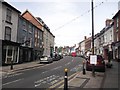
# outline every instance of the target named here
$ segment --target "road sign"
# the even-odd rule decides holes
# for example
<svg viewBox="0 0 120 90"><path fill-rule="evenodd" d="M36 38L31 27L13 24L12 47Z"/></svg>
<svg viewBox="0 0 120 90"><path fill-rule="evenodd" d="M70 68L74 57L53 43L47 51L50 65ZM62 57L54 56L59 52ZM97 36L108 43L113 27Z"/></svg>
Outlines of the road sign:
<svg viewBox="0 0 120 90"><path fill-rule="evenodd" d="M90 64L97 64L97 55L90 55Z"/></svg>

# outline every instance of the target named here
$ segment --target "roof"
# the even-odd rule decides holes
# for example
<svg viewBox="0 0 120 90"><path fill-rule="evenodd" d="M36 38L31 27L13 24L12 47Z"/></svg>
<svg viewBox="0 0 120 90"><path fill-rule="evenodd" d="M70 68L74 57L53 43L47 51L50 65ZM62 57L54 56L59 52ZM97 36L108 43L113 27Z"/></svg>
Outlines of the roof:
<svg viewBox="0 0 120 90"><path fill-rule="evenodd" d="M4 1L4 2L1 3L5 5L8 7L9 7L19 13L21 13L21 12L11 5Z"/></svg>
<svg viewBox="0 0 120 90"><path fill-rule="evenodd" d="M25 18L21 16L18 18L21 18L33 25L35 27L39 29L38 27L31 22ZM45 31L40 30L43 32Z"/></svg>
<svg viewBox="0 0 120 90"><path fill-rule="evenodd" d="M120 14L120 10L113 16L112 20L113 19L119 15Z"/></svg>
<svg viewBox="0 0 120 90"><path fill-rule="evenodd" d="M36 20L37 18L39 22L43 23L43 27L46 28L47 31L55 38L55 37L51 32L49 28L40 17L36 17Z"/></svg>
<svg viewBox="0 0 120 90"><path fill-rule="evenodd" d="M36 17L35 17L27 10L21 15L22 17L27 13L29 13L34 19L34 20L42 26L44 25L40 22L39 21ZM37 26L38 28L40 27L38 26ZM36 25L35 22L34 24ZM30 19L29 21L31 21ZM32 21L32 23L33 23L33 22ZM42 29L42 31L43 31L43 30Z"/></svg>

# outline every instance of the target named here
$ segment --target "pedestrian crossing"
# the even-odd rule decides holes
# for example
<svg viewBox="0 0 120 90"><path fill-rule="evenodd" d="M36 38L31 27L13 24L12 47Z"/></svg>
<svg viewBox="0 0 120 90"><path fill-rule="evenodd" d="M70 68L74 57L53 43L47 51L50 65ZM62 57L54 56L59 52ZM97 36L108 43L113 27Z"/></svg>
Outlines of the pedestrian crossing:
<svg viewBox="0 0 120 90"><path fill-rule="evenodd" d="M47 84L50 86L51 86L57 83L58 82L59 82L65 78L62 76L54 75L50 75L52 76L49 76L45 78L38 80L34 82L35 85L33 86L38 87L43 87L40 85Z"/></svg>

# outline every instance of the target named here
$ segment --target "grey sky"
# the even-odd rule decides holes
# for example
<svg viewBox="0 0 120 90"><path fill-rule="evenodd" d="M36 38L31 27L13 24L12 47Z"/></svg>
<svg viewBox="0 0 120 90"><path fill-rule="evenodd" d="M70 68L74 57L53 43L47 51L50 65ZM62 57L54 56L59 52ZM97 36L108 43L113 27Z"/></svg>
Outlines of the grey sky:
<svg viewBox="0 0 120 90"><path fill-rule="evenodd" d="M41 17L46 24L47 24L51 31L55 36L55 45L60 46L64 46L68 45L71 46L78 43L84 39L84 36L88 36L89 38L91 31L91 12L87 12L91 9L91 0L63 0L65 1L61 0L29 0L27 1L19 0L15 2L13 1L15 0L5 0L7 1L12 5L14 6L23 13L27 8L33 15L37 17ZM95 34L97 33L105 27L105 21L107 18L110 19L113 17L118 10L118 1L120 0L114 0L114 3L113 0L96 0L96 3L95 1L94 6L98 6L94 9L94 25ZM104 3L101 3L102 2Z"/></svg>

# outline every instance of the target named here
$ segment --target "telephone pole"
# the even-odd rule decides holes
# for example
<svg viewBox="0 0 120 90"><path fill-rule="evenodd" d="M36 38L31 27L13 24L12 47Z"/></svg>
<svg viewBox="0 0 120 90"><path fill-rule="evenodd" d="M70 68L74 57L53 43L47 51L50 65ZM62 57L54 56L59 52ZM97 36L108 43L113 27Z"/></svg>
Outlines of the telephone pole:
<svg viewBox="0 0 120 90"><path fill-rule="evenodd" d="M93 0L92 0L91 4L92 10L91 8L92 12L92 55L94 55L94 13ZM94 77L95 75L95 67L93 63L92 68L92 73Z"/></svg>

